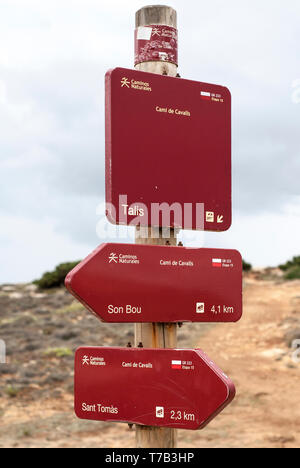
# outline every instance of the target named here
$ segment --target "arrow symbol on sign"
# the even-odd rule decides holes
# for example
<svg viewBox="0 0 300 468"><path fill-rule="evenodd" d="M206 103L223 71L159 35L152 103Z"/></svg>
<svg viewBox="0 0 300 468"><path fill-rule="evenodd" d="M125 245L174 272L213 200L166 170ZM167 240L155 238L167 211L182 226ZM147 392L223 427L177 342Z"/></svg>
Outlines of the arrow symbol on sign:
<svg viewBox="0 0 300 468"><path fill-rule="evenodd" d="M224 219L223 215L218 215L217 219L217 223L223 223Z"/></svg>

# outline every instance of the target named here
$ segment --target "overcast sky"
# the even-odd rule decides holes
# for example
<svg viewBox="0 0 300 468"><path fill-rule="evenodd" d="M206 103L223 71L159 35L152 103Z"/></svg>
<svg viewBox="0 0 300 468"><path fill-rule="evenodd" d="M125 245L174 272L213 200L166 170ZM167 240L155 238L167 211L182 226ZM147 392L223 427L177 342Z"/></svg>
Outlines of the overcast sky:
<svg viewBox="0 0 300 468"><path fill-rule="evenodd" d="M133 36L135 11L147 3L136 0L68 0L0 0L0 256L1 260L0 283L32 280L61 262L83 258L100 243L109 240L101 234L104 228L113 233L114 229L102 223L101 208L104 198L104 75L107 70L118 66L133 68ZM178 11L179 43L179 73L185 78L229 86L233 98L233 225L227 233L185 233L185 245L233 248L239 249L245 258L256 266L275 265L295 255L300 255L300 56L300 0L211 0L207 2L174 0L169 4ZM127 237L120 240L132 242L134 232L130 229Z"/></svg>

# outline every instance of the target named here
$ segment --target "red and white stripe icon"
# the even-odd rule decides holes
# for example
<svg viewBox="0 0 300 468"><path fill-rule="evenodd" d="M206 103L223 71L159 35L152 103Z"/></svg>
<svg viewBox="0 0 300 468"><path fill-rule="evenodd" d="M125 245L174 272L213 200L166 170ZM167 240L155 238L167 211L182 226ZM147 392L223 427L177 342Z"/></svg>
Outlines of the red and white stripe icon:
<svg viewBox="0 0 300 468"><path fill-rule="evenodd" d="M212 266L215 267L219 268L222 267L222 260L220 259L212 259Z"/></svg>
<svg viewBox="0 0 300 468"><path fill-rule="evenodd" d="M182 369L182 361L172 360L172 364L171 365L172 369Z"/></svg>
<svg viewBox="0 0 300 468"><path fill-rule="evenodd" d="M211 93L209 92L201 91L201 94L200 92L201 99L206 100L211 100Z"/></svg>

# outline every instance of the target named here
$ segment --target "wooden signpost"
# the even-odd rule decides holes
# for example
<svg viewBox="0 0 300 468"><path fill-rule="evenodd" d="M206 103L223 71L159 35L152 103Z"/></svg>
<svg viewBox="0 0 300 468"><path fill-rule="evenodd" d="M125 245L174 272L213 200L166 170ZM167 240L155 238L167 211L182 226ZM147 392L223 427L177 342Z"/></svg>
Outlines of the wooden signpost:
<svg viewBox="0 0 300 468"><path fill-rule="evenodd" d="M139 346L140 342L145 348L175 348L177 345L177 329L178 325L173 323L137 323L135 326L135 346ZM177 446L177 434L176 429L171 428L151 427L136 425L136 444L137 448L172 448ZM177 13L173 8L165 6L150 6L140 9L136 14L136 28L154 25L165 25L177 29ZM154 228L142 227L136 227L136 244L161 245L177 245L177 233L175 229L170 231L170 237L167 239L163 237L163 228L157 228L158 232L153 233ZM176 77L178 65L179 64L161 61L148 61L135 64L135 69L142 71Z"/></svg>
<svg viewBox="0 0 300 468"><path fill-rule="evenodd" d="M75 360L75 406L77 417L94 420L127 422L136 426L136 447L141 448L175 448L177 443L177 428L188 429L202 428L234 399L235 391L233 383L201 350L177 350L177 327L184 322L236 322L242 316L242 263L240 254L235 250L183 248L177 245L178 228L224 231L231 225L231 96L226 87L177 79L178 53L177 15L175 10L166 6L147 6L136 12L135 49L135 70L117 68L106 73L106 187L107 215L109 222L135 226L135 245L121 244L103 244L72 271L66 277L66 286L70 292L101 320L108 322L130 322L135 324L135 348L79 348ZM155 205L172 205L173 217L146 218L145 213ZM200 211L200 227L191 218ZM184 212L183 221L179 221L177 209ZM139 129L136 137L132 128ZM116 208L118 197L122 201ZM183 109L186 102L190 109Z"/></svg>

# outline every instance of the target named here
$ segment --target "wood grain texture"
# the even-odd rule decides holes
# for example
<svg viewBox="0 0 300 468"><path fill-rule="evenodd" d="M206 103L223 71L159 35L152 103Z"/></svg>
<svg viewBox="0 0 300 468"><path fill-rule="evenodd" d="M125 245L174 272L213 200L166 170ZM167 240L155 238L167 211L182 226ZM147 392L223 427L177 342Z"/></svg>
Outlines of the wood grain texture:
<svg viewBox="0 0 300 468"><path fill-rule="evenodd" d="M163 5L152 5L146 6L137 11L135 19L136 23L136 27L153 25L157 25L161 24L177 28L177 12L172 7Z"/></svg>
<svg viewBox="0 0 300 468"><path fill-rule="evenodd" d="M136 437L136 448L175 448L177 445L177 434L176 430L168 428L153 427L143 426L137 426Z"/></svg>
<svg viewBox="0 0 300 468"><path fill-rule="evenodd" d="M177 324L159 323L143 323L141 324L135 324L135 346L141 345L146 348L175 348L177 345ZM177 444L177 429L140 426L136 425L136 446L139 448L176 448ZM141 9L136 13L136 27L154 25L164 24L168 26L177 27L177 13L172 7L158 5L156 6L148 6ZM177 232L173 229L170 230L167 238L162 229L156 228L143 228L136 227L136 243L148 245L177 245ZM137 64L135 68L140 71L176 77L177 73L177 67L175 64L160 62L147 62Z"/></svg>

